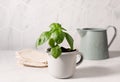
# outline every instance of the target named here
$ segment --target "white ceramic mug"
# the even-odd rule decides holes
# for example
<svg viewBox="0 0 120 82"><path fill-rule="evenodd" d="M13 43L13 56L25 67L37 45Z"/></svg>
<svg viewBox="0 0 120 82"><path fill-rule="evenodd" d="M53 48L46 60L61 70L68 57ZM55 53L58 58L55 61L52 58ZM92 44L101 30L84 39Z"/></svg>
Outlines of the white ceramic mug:
<svg viewBox="0 0 120 82"><path fill-rule="evenodd" d="M58 59L53 58L53 56L49 54L48 61L48 70L50 74L56 78L68 78L72 77L75 71L76 67L77 66L82 62L83 58L82 54L78 51L76 50L77 51L70 52L66 52L62 53L60 57L56 58ZM78 54L80 57L79 61L77 63L76 60Z"/></svg>

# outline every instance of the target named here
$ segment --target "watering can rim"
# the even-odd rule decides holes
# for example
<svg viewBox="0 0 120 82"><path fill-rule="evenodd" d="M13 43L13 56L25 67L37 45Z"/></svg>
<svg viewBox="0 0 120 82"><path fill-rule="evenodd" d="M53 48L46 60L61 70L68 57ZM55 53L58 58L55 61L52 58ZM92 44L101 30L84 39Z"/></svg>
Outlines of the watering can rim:
<svg viewBox="0 0 120 82"><path fill-rule="evenodd" d="M94 32L102 31L106 31L108 29L104 28L76 28L81 30L84 31L96 31Z"/></svg>

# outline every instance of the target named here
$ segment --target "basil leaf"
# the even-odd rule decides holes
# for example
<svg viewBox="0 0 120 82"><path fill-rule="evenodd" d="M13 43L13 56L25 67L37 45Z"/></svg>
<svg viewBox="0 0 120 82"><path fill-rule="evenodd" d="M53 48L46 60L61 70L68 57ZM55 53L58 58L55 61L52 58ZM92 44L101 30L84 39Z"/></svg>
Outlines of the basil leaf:
<svg viewBox="0 0 120 82"><path fill-rule="evenodd" d="M54 58L58 58L61 54L61 52L62 52L60 47L58 46L51 48L51 54Z"/></svg>
<svg viewBox="0 0 120 82"><path fill-rule="evenodd" d="M57 44L59 44L63 42L64 38L64 33L60 30L55 30L57 31L53 32L51 36Z"/></svg>
<svg viewBox="0 0 120 82"><path fill-rule="evenodd" d="M67 31L65 28L61 27L62 30Z"/></svg>
<svg viewBox="0 0 120 82"><path fill-rule="evenodd" d="M49 26L52 30L52 28L56 28L56 29L61 27L61 24L57 23L53 23Z"/></svg>
<svg viewBox="0 0 120 82"><path fill-rule="evenodd" d="M49 43L50 47L54 47L55 46L55 42L53 38L52 37L49 41Z"/></svg>
<svg viewBox="0 0 120 82"><path fill-rule="evenodd" d="M44 32L40 35L40 36L36 42L36 46L37 48L40 44L41 45L47 41L50 37L51 33L48 31Z"/></svg>
<svg viewBox="0 0 120 82"><path fill-rule="evenodd" d="M73 44L74 40L73 39L68 33L64 32L65 34L66 39L71 49L73 50Z"/></svg>
<svg viewBox="0 0 120 82"><path fill-rule="evenodd" d="M62 30L61 24L57 23L52 23L49 27L52 29L49 31L53 32L57 30Z"/></svg>

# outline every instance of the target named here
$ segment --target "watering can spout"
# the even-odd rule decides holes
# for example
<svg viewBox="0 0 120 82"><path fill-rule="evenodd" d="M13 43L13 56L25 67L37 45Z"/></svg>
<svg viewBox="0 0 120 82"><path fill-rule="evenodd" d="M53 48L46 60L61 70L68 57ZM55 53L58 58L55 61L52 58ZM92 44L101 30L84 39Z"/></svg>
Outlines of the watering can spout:
<svg viewBox="0 0 120 82"><path fill-rule="evenodd" d="M83 37L86 33L87 32L79 28L77 28L77 30L80 36Z"/></svg>

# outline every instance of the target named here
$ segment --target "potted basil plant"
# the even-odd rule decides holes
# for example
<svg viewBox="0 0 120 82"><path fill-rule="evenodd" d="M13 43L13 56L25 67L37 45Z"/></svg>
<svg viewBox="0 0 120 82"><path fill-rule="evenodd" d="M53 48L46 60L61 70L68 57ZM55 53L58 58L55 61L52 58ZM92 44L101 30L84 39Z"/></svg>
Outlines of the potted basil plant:
<svg viewBox="0 0 120 82"><path fill-rule="evenodd" d="M74 41L73 39L69 33L67 33L67 30L60 25L62 24L57 23L53 23L49 25L50 29L51 30L46 31L41 33L40 37L37 39L36 43L36 47L37 47L45 43L46 42L48 42L48 44L50 48L47 49L48 55L49 53L48 60L48 67L49 73L53 76L57 78L68 78L72 76L73 76L75 70L76 64L79 65L82 61L83 60L83 56L75 49L74 48L73 43L74 45ZM69 46L69 48L67 48L60 46L61 42L62 44L65 38L66 39ZM79 54L80 56L80 60L76 63L76 55Z"/></svg>

